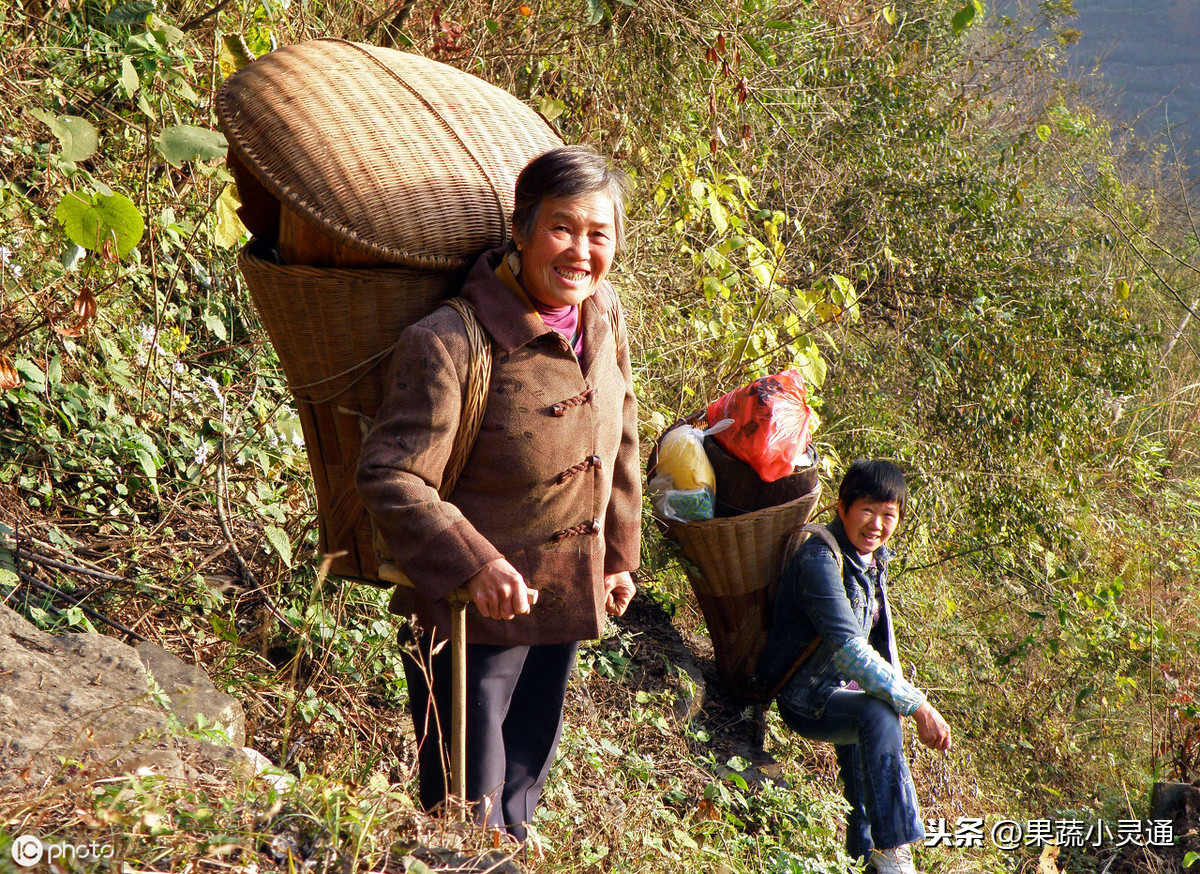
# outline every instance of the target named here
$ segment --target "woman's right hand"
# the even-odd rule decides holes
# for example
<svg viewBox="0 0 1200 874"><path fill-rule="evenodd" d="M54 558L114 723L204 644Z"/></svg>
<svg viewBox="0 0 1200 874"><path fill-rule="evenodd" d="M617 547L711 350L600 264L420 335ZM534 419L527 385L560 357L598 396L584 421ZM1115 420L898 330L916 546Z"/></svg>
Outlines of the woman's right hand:
<svg viewBox="0 0 1200 874"><path fill-rule="evenodd" d="M918 737L922 744L932 749L941 751L950 750L952 743L951 730L948 724L938 711L926 700L912 715L917 725Z"/></svg>
<svg viewBox="0 0 1200 874"><path fill-rule="evenodd" d="M466 584L470 598L484 617L503 620L511 620L517 615L528 614L532 605L537 603L538 590L527 587L521 574L505 559L501 557L492 561L470 578Z"/></svg>

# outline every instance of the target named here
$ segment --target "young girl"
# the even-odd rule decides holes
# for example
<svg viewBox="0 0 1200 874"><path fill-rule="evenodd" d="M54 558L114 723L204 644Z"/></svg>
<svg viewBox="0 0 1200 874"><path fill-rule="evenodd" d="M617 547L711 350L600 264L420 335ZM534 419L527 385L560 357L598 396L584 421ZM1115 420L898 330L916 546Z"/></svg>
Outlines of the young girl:
<svg viewBox="0 0 1200 874"><path fill-rule="evenodd" d="M879 874L917 874L908 844L923 840L925 835L913 782L903 750L900 716L913 716L921 743L935 750L949 750L952 731L921 691L904 680L900 670L887 595L886 565L892 553L885 546L904 514L908 488L898 467L885 460L855 460L840 485L836 519L827 528L841 555L821 536L810 536L787 564L776 598L770 636L755 676L764 690L783 685L775 698L787 726L808 739L834 743L849 810L846 847L851 857L862 858Z"/></svg>

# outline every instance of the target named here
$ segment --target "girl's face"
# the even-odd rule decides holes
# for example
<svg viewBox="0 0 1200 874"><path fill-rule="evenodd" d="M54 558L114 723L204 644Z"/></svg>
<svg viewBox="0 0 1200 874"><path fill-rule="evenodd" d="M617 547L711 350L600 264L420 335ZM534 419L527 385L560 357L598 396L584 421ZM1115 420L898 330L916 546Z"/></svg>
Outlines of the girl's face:
<svg viewBox="0 0 1200 874"><path fill-rule="evenodd" d="M900 508L896 501L878 501L860 496L847 508L840 500L837 506L838 515L842 522L848 538L860 555L868 555L887 543L901 518Z"/></svg>

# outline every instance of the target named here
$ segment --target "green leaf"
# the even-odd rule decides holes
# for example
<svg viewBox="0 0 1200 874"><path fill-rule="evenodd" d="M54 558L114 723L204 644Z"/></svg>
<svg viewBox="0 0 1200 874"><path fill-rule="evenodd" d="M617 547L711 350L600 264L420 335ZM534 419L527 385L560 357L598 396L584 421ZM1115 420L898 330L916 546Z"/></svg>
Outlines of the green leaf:
<svg viewBox="0 0 1200 874"><path fill-rule="evenodd" d="M152 29L151 32L165 45L173 45L182 41L185 37L184 31L168 23L156 15L152 15L147 21L147 26Z"/></svg>
<svg viewBox="0 0 1200 874"><path fill-rule="evenodd" d="M590 25L598 25L607 16L608 12L603 0L588 0L589 16L587 23Z"/></svg>
<svg viewBox="0 0 1200 874"><path fill-rule="evenodd" d="M219 68L223 77L227 78L249 64L255 59L241 38L235 34L226 34L221 37L221 46L218 56Z"/></svg>
<svg viewBox="0 0 1200 874"><path fill-rule="evenodd" d="M225 342L228 340L227 332L224 324L221 318L212 312L206 312L203 316L203 322L207 329L220 341Z"/></svg>
<svg viewBox="0 0 1200 874"><path fill-rule="evenodd" d="M209 619L211 627L218 638L223 641L236 644L239 640L239 636L236 624L234 621L213 615L209 615Z"/></svg>
<svg viewBox="0 0 1200 874"><path fill-rule="evenodd" d="M24 375L27 381L34 384L30 387L36 391L44 391L46 386L46 374L34 363L26 359L16 359L15 366L18 371Z"/></svg>
<svg viewBox="0 0 1200 874"><path fill-rule="evenodd" d="M743 33L742 35L745 41L760 58L763 62L772 67L776 66L777 59L774 50L767 42L752 34L748 33Z"/></svg>
<svg viewBox="0 0 1200 874"><path fill-rule="evenodd" d="M83 161L94 155L98 147L98 134L94 126L85 119L75 116L61 116L39 109L35 109L30 112L49 127L62 146L60 156L64 161L77 162Z"/></svg>
<svg viewBox="0 0 1200 874"><path fill-rule="evenodd" d="M145 23L148 15L154 11L154 4L148 0L133 0L133 2L124 3L117 6L105 16L104 21L105 26L119 26Z"/></svg>
<svg viewBox="0 0 1200 874"><path fill-rule="evenodd" d="M1200 860L1200 853L1193 851L1189 851L1184 855L1182 866L1185 869L1189 869Z"/></svg>
<svg viewBox="0 0 1200 874"><path fill-rule="evenodd" d="M157 114L153 106L149 103L144 90L140 90L136 96L136 102L138 106L147 117L151 120L157 120Z"/></svg>
<svg viewBox="0 0 1200 874"><path fill-rule="evenodd" d="M497 34L499 30L499 23L493 19L485 19L485 25L490 34L493 35Z"/></svg>
<svg viewBox="0 0 1200 874"><path fill-rule="evenodd" d="M79 261L83 258L84 252L83 248L72 242L63 248L64 249L60 257L60 262L66 271L73 271L77 269Z"/></svg>
<svg viewBox="0 0 1200 874"><path fill-rule="evenodd" d="M156 497L158 494L157 471L158 468L154 458L149 451L139 448L134 451L134 455L146 477L152 491Z"/></svg>
<svg viewBox="0 0 1200 874"><path fill-rule="evenodd" d="M113 240L118 258L125 258L139 242L144 232L144 220L137 208L129 198L119 193L108 195L85 191L67 193L57 207L55 217L71 241L90 251L100 251L106 243Z"/></svg>
<svg viewBox="0 0 1200 874"><path fill-rule="evenodd" d="M560 116L566 109L566 105L563 101L546 96L542 96L539 100L538 110L547 120L552 121Z"/></svg>
<svg viewBox="0 0 1200 874"><path fill-rule="evenodd" d="M1036 127L1035 133L1040 141L1047 142L1051 135L1051 128L1045 124L1041 124Z"/></svg>
<svg viewBox="0 0 1200 874"><path fill-rule="evenodd" d="M774 271L769 265L760 261L751 265L751 271L758 284L764 288L769 288L773 285Z"/></svg>
<svg viewBox="0 0 1200 874"><path fill-rule="evenodd" d="M119 80L126 97L132 97L138 90L141 84L140 78L130 58L126 57L122 59L120 79Z"/></svg>
<svg viewBox="0 0 1200 874"><path fill-rule="evenodd" d="M709 212L715 227L719 234L724 234L728 227L726 211L717 198L715 196L709 198Z"/></svg>
<svg viewBox="0 0 1200 874"><path fill-rule="evenodd" d="M951 21L952 32L956 36L960 35L974 20L976 16L976 6L974 2L969 2L954 15Z"/></svg>
<svg viewBox="0 0 1200 874"><path fill-rule="evenodd" d="M211 159L225 156L227 149L227 140L220 132L192 125L174 125L164 129L157 140L157 149L173 167L179 167L186 161Z"/></svg>
<svg viewBox="0 0 1200 874"><path fill-rule="evenodd" d="M285 567L290 567L293 560L293 553L289 537L284 530L274 525L266 527L264 532L269 543L282 562Z"/></svg>

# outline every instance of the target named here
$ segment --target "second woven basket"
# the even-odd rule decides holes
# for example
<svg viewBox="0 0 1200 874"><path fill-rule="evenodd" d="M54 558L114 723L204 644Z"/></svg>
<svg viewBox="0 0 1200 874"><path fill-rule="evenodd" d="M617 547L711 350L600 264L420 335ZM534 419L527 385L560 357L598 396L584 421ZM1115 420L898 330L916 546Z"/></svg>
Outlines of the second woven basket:
<svg viewBox="0 0 1200 874"><path fill-rule="evenodd" d="M809 493L791 502L736 516L687 523L667 522L667 535L676 540L686 561L684 566L707 624L721 681L733 695L750 700L756 695L748 681L766 644L774 600L779 582L783 552L790 535L810 518L819 501L821 491L819 483Z"/></svg>

